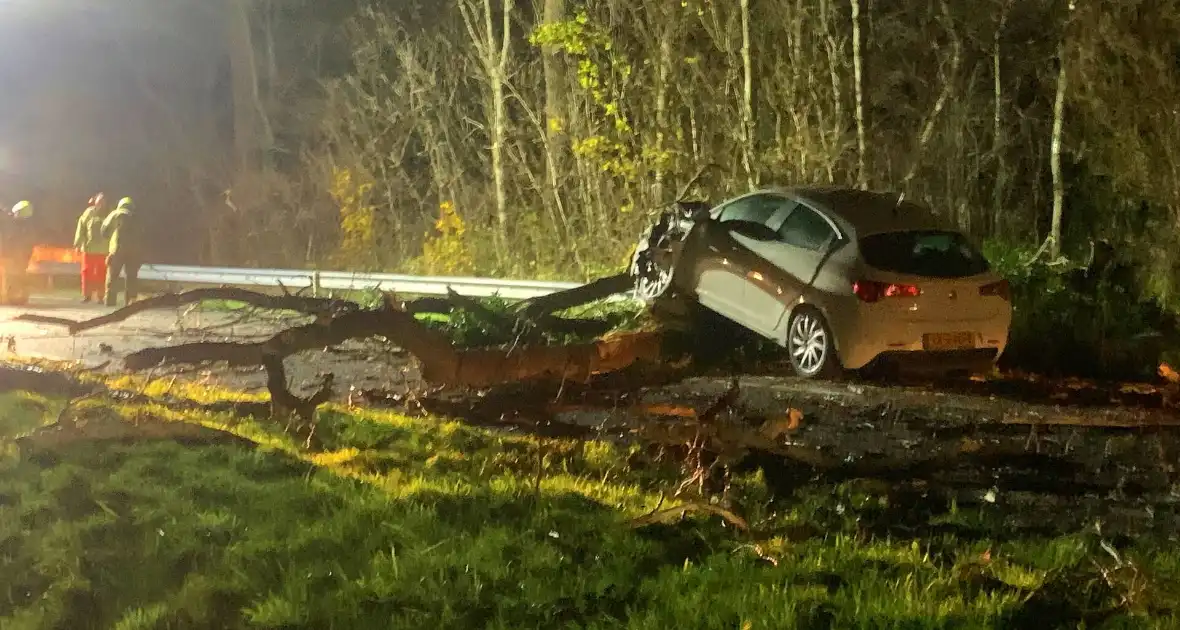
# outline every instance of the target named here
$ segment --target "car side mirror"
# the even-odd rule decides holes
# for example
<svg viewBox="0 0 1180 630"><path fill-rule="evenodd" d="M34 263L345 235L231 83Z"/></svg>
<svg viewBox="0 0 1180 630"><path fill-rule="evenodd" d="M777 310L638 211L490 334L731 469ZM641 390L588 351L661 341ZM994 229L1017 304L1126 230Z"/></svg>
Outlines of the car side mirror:
<svg viewBox="0 0 1180 630"><path fill-rule="evenodd" d="M763 223L740 220L723 221L722 225L731 232L759 241L775 241L779 239L777 231L771 229Z"/></svg>

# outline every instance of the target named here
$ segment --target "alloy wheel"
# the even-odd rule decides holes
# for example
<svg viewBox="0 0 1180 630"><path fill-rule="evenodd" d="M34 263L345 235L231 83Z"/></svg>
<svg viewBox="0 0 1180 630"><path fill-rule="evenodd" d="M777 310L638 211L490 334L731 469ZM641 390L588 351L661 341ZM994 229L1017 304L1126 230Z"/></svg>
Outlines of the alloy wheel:
<svg viewBox="0 0 1180 630"><path fill-rule="evenodd" d="M818 315L810 312L802 312L794 316L788 339L789 345L788 349L798 370L808 377L819 372L825 364L829 347L828 336L824 326Z"/></svg>
<svg viewBox="0 0 1180 630"><path fill-rule="evenodd" d="M661 297L667 292L672 282L672 269L655 261L650 261L644 270L636 279L635 292L640 299L646 301L652 301Z"/></svg>

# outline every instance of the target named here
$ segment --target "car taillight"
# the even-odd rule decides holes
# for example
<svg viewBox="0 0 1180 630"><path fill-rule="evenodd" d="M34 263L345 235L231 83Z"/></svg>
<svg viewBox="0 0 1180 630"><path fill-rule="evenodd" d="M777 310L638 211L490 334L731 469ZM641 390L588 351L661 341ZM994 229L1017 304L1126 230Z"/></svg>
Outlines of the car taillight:
<svg viewBox="0 0 1180 630"><path fill-rule="evenodd" d="M874 281L861 280L853 283L853 291L858 298L867 303L875 302L885 298L902 297L917 297L922 293L919 287L911 285L878 282Z"/></svg>
<svg viewBox="0 0 1180 630"><path fill-rule="evenodd" d="M1006 279L996 282L981 286L979 292L981 296L994 296L1002 298L1006 301L1010 301L1010 285Z"/></svg>

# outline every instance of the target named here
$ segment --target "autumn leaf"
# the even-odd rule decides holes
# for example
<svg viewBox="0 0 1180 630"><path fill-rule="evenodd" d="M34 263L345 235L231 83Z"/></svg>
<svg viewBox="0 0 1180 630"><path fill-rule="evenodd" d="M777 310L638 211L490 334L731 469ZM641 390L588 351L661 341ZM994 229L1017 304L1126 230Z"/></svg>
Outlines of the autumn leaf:
<svg viewBox="0 0 1180 630"><path fill-rule="evenodd" d="M797 430L801 425L803 417L803 413L797 409L791 408L784 417L767 421L763 426L760 431L766 439L775 440L787 433Z"/></svg>

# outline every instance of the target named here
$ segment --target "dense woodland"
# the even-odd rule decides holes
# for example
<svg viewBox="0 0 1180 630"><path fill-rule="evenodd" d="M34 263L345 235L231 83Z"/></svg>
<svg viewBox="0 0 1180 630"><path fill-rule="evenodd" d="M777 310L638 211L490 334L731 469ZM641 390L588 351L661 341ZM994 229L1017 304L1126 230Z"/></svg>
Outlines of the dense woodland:
<svg viewBox="0 0 1180 630"><path fill-rule="evenodd" d="M583 277L619 267L650 211L706 163L718 164L698 194L713 199L763 184L836 183L897 190L926 202L981 239L1035 247L1048 238L1051 252L1084 259L1090 239L1106 238L1126 260L1144 269L1152 293L1170 298L1180 196L1180 135L1175 106L1180 100L1180 14L1173 3L1157 1L883 2L868 0L689 0L677 2L462 0L414 2L310 3L241 1L251 50L237 49L237 91L236 149L252 168L234 173L231 202L206 218L211 231L240 228L246 239L223 239L208 254L219 263L300 264L328 259L354 267Z"/></svg>

